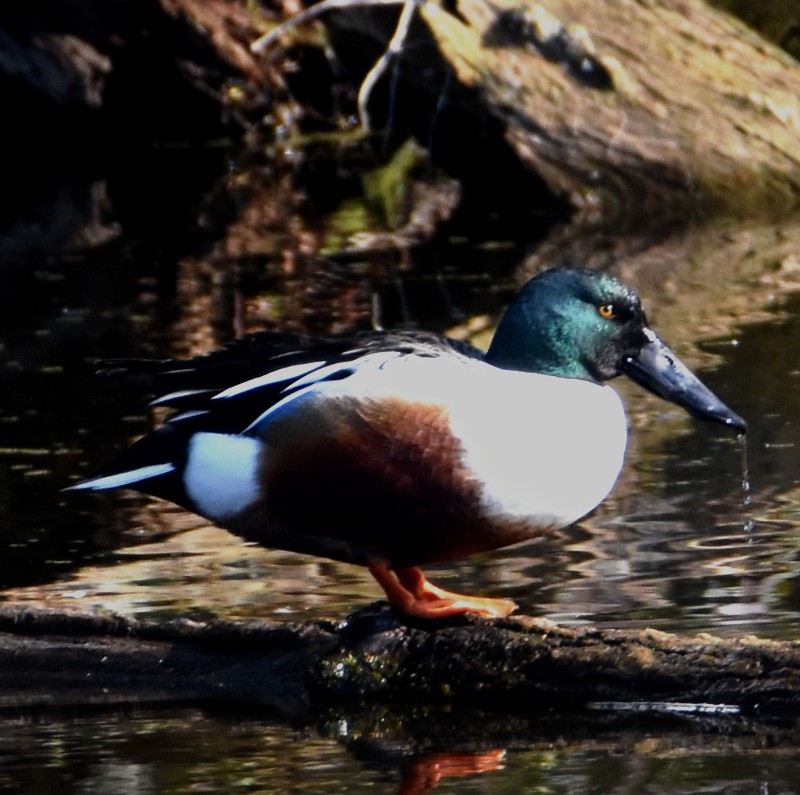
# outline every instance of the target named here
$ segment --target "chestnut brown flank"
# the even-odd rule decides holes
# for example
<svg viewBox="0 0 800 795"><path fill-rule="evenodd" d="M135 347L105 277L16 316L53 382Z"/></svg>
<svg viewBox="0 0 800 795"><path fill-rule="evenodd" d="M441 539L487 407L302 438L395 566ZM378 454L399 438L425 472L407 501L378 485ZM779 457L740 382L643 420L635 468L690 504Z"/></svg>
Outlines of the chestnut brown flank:
<svg viewBox="0 0 800 795"><path fill-rule="evenodd" d="M358 413L347 401L329 407L309 425L307 413L304 425L290 416L273 424L261 473L266 496L264 502L250 507L230 529L264 545L320 553L320 544L328 557L362 564L373 558L384 559L395 567L418 565L457 558L503 546L546 531L521 520L492 520L482 508L480 485L463 464L461 443L451 434L446 407L393 399L360 404Z"/></svg>

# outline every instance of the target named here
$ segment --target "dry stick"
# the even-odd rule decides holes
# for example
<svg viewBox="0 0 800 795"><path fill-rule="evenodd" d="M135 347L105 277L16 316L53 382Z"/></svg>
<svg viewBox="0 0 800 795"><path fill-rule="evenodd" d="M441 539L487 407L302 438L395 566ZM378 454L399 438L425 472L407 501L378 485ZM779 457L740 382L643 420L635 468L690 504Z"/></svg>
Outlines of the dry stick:
<svg viewBox="0 0 800 795"><path fill-rule="evenodd" d="M370 119L367 105L371 92L386 69L392 58L401 51L408 34L415 10L423 0L321 0L323 1L301 12L257 39L250 47L252 53L261 53L266 49L284 32L288 29L304 23L330 10L366 6L391 5L402 4L403 8L394 33L385 51L367 74L359 90L357 104L361 134L367 134L370 130Z"/></svg>
<svg viewBox="0 0 800 795"><path fill-rule="evenodd" d="M370 119L367 107L370 93L388 66L392 58L400 52L407 37L414 14L418 5L422 0L404 0L402 11L392 38L384 52L366 76L359 90L357 104L361 128L364 133L368 133L370 129Z"/></svg>

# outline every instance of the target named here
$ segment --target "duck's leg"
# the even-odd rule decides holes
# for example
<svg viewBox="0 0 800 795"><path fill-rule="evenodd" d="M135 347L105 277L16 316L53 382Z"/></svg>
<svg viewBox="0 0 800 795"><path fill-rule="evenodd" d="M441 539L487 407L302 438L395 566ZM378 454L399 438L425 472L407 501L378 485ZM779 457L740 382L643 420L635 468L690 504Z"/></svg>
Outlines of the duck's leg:
<svg viewBox="0 0 800 795"><path fill-rule="evenodd" d="M416 567L393 569L384 561L373 561L368 564L368 569L384 590L389 601L395 608L406 615L425 618L441 618L466 613L472 613L485 617L505 617L518 607L510 600L468 596L450 592L437 587L429 582L422 571Z"/></svg>

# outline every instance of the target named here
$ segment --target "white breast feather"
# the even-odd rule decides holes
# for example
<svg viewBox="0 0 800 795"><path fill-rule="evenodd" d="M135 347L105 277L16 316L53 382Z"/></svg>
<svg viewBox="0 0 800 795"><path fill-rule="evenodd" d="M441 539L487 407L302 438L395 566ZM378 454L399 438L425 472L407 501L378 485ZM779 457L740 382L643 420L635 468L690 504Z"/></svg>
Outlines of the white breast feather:
<svg viewBox="0 0 800 795"><path fill-rule="evenodd" d="M538 517L542 522L564 526L584 516L605 498L613 486L622 466L627 437L626 419L621 401L614 389L580 380L503 370L479 361L408 356L385 362L381 369L365 368L326 391L330 397L336 391L361 399L402 398L450 407L450 428L464 443L464 462L484 488L484 500L491 513L516 517Z"/></svg>
<svg viewBox="0 0 800 795"><path fill-rule="evenodd" d="M563 379L534 374L508 373L506 388L502 394L487 395L482 407L476 402L451 411L451 428L464 441L466 462L485 485L485 498L497 513L519 517L534 516L544 522L562 526L572 523L592 510L608 495L622 467L627 437L626 420L621 402L614 389L575 379Z"/></svg>

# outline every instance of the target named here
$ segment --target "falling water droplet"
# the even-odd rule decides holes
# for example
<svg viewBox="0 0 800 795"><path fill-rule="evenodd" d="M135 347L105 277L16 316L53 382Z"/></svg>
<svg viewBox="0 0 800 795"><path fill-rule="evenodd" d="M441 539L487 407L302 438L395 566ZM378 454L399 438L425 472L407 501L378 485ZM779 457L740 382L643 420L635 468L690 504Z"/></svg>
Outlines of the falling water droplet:
<svg viewBox="0 0 800 795"><path fill-rule="evenodd" d="M741 445L742 457L742 481L741 485L743 498L743 507L749 507L752 501L747 450L747 443L746 434L740 434L738 437Z"/></svg>
<svg viewBox="0 0 800 795"><path fill-rule="evenodd" d="M738 438L741 445L742 457L741 461L742 471L741 489L742 493L742 507L746 510L750 508L752 504L751 486L747 450L747 443L746 434L742 433ZM743 531L748 534L752 533L756 527L756 523L752 516L746 516L743 522Z"/></svg>

